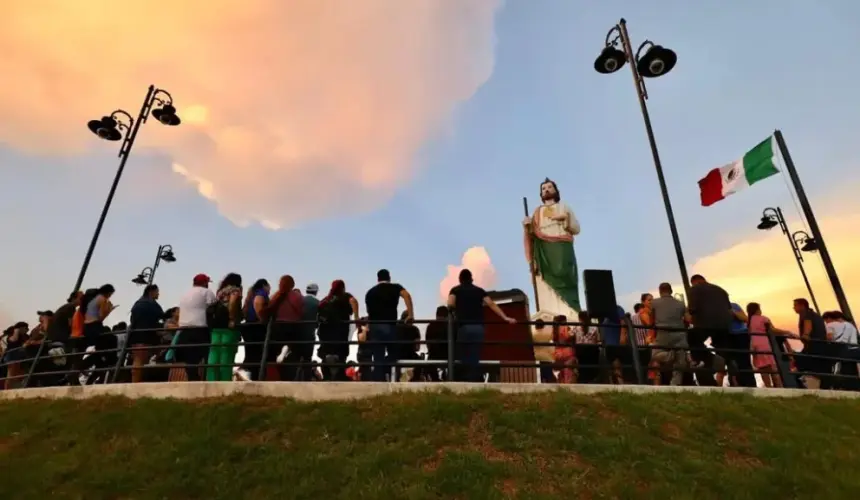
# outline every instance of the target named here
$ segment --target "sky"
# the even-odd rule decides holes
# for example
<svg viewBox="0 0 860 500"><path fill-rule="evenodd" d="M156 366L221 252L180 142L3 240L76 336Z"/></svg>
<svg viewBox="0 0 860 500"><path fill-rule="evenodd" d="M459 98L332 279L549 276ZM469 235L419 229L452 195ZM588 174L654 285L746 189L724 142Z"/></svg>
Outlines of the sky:
<svg viewBox="0 0 860 500"><path fill-rule="evenodd" d="M178 261L158 268L163 306L175 305L199 271L218 278L234 270L249 282L291 273L300 285L316 281L324 291L338 277L358 296L375 283L375 271L384 267L413 293L418 317L430 318L460 267L469 266L486 288L531 290L522 247L522 196L534 207L544 177L554 179L583 227L575 244L580 269L612 269L620 304L628 310L641 292L681 280L629 68L609 76L592 70L607 31L624 15L635 46L646 38L677 51L680 62L669 75L648 81L650 113L688 267L727 289L736 302L758 301L777 323L792 325L791 298L808 295L783 234L755 230L764 207L782 206L793 231L804 228L783 175L773 177L713 206L700 207L696 182L710 170L736 159L779 127L783 131L850 301L860 310L860 259L853 250L860 243L859 156L855 148L860 101L854 95L860 70L845 59L846 48L860 46L860 3L846 1L761 0L757 2L608 1L597 4L564 0L366 0L359 3L331 0L127 0L7 0L0 5L0 74L5 74L0 102L0 230L5 236L3 269L8 285L0 295L0 321L35 320L36 309L57 308L71 290L116 169L119 144L98 140L85 124L121 107L136 116L149 84L169 91L184 123L172 129L149 119L141 128L86 277L85 287L114 283L118 308L109 321L123 321L141 291L129 280L154 260L158 244L172 244ZM821 307L836 307L817 254L804 260Z"/></svg>

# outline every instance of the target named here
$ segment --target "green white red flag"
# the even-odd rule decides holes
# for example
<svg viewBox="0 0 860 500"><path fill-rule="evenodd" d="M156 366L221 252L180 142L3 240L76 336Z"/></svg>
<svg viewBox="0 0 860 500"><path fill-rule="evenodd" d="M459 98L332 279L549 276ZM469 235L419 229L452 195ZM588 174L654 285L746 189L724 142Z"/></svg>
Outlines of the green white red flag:
<svg viewBox="0 0 860 500"><path fill-rule="evenodd" d="M727 197L779 172L776 164L775 155L776 148L775 139L771 136L747 152L742 158L722 167L713 169L703 178L699 182L701 201L702 206L709 206Z"/></svg>

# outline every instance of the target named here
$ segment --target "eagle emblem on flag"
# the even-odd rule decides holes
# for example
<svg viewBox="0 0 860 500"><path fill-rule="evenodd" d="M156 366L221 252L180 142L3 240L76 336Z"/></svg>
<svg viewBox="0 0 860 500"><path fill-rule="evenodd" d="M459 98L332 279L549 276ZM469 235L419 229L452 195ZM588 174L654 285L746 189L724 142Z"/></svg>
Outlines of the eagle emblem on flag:
<svg viewBox="0 0 860 500"><path fill-rule="evenodd" d="M731 182L735 180L738 176L739 175L739 171L738 167L733 167L728 173L726 177L727 181Z"/></svg>

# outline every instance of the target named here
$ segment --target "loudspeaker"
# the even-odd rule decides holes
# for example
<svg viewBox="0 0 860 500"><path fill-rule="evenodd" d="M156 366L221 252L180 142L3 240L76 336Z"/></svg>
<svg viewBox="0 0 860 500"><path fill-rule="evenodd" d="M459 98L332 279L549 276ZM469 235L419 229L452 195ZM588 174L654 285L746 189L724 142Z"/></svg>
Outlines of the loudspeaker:
<svg viewBox="0 0 860 500"><path fill-rule="evenodd" d="M616 316L617 301L612 273L610 270L584 270L584 280L586 303L587 311L591 317L601 319Z"/></svg>

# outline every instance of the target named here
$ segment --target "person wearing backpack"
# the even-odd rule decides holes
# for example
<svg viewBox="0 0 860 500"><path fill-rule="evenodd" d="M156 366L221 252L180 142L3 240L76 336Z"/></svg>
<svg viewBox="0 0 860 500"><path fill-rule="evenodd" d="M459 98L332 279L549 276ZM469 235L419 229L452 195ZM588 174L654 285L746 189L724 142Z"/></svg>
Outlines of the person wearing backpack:
<svg viewBox="0 0 860 500"><path fill-rule="evenodd" d="M211 331L211 345L209 351L206 381L232 381L233 367L238 346L239 336L238 326L242 318L242 279L240 275L235 273L228 273L219 285L216 295L216 301L207 307L207 324Z"/></svg>

